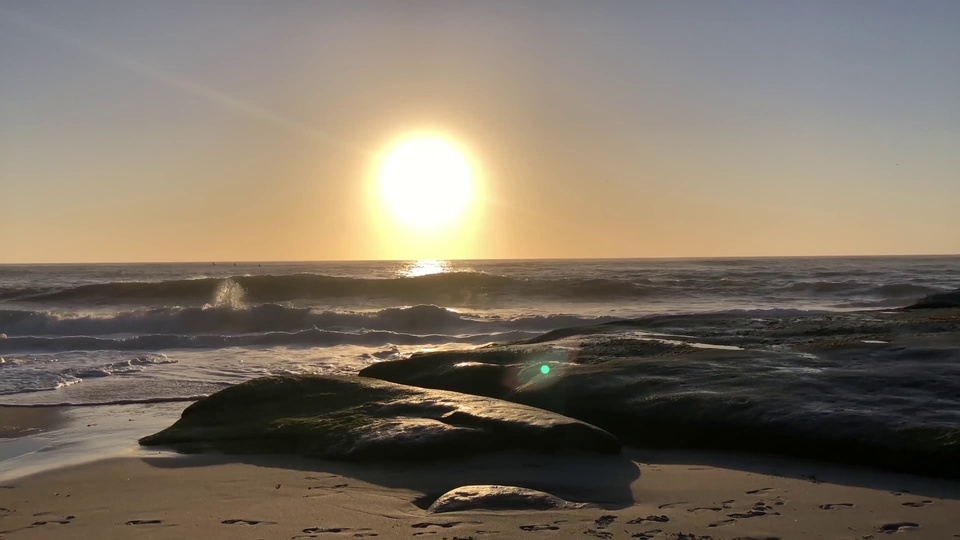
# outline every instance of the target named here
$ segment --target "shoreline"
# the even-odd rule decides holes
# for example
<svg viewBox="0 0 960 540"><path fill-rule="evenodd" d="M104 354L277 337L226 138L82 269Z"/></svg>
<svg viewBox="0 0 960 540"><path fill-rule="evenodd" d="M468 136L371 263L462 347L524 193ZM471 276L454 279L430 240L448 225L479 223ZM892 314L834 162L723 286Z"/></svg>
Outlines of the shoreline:
<svg viewBox="0 0 960 540"><path fill-rule="evenodd" d="M187 403L164 403L156 404L118 405L87 407L29 407L0 405L0 423L6 426L6 437L0 437L0 482L51 472L77 465L114 457L140 455L143 451L137 444L138 438L163 428L175 421Z"/></svg>
<svg viewBox="0 0 960 540"><path fill-rule="evenodd" d="M65 407L53 407L31 408L4 406L0 404L0 440L9 439L17 439L50 431L61 428L67 424L63 409Z"/></svg>

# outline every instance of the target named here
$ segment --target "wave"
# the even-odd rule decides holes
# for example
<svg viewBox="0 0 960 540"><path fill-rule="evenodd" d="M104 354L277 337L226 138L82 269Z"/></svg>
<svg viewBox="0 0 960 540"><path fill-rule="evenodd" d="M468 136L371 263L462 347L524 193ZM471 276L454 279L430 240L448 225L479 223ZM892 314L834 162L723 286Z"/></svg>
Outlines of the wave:
<svg viewBox="0 0 960 540"><path fill-rule="evenodd" d="M943 290L939 288L909 283L896 283L879 285L874 283L866 283L858 281L802 281L785 286L781 288L782 292L819 296L867 297L880 299L901 300L915 298L942 291Z"/></svg>
<svg viewBox="0 0 960 540"><path fill-rule="evenodd" d="M154 366L177 364L178 360L169 358L165 355L153 353L140 353L132 356L125 353L99 353L92 356L81 352L71 358L59 355L29 355L20 358L0 359L0 368L3 374L0 378L0 397L16 394L28 394L66 388L90 379L101 379L113 376L128 377L137 375Z"/></svg>
<svg viewBox="0 0 960 540"><path fill-rule="evenodd" d="M362 301L380 301L413 305L423 304L489 306L526 301L601 302L620 302L649 303L667 300L675 303L711 297L778 297L788 301L817 298L854 302L888 300L891 304L904 303L945 290L935 286L911 282L878 283L861 280L809 280L782 282L779 274L761 275L729 272L720 277L701 274L675 274L672 279L658 279L654 276L624 275L598 278L568 277L517 278L479 272L453 272L413 277L379 278L352 278L309 273L272 275L239 275L226 278L207 277L161 281L110 282L63 287L33 287L0 290L0 301L24 303L54 303L64 305L121 305L125 304L230 307L300 301L323 301L352 304Z"/></svg>
<svg viewBox="0 0 960 540"><path fill-rule="evenodd" d="M414 333L446 334L471 331L508 330L532 330L542 331L563 326L573 326L616 320L612 317L593 318L559 314L528 316L511 318L474 316L432 305L389 308L374 312L351 312L323 311L272 304L262 304L247 308L221 307L171 307L121 312L111 315L83 315L27 310L0 310L0 327L10 336L98 336L116 334L195 334L202 333L235 334L306 330L313 329L341 330L349 328Z"/></svg>
<svg viewBox="0 0 960 540"><path fill-rule="evenodd" d="M451 343L480 344L503 341L513 341L527 338L536 332L513 331L509 332L461 335L450 335L432 334L420 335L386 331L348 332L315 329L292 332L269 332L257 334L227 335L203 334L198 335L150 334L119 338L110 338L86 336L42 337L31 336L13 337L0 341L0 353L26 352L107 351L152 351L174 349L210 349L236 347L308 346L325 346L352 345L356 346L409 345L419 345Z"/></svg>
<svg viewBox="0 0 960 540"><path fill-rule="evenodd" d="M147 367L157 365L174 364L178 361L174 359L170 359L163 355L153 355L151 356L139 356L128 359L108 363L96 366L72 368L61 371L60 374L82 380L83 379L106 377L116 375L121 375L141 372Z"/></svg>
<svg viewBox="0 0 960 540"><path fill-rule="evenodd" d="M120 399L99 401L80 401L32 403L0 403L0 408L43 408L76 407L115 406L123 405L146 404L172 403L183 402L193 402L209 396L209 394L198 394L200 395L161 397Z"/></svg>
<svg viewBox="0 0 960 540"><path fill-rule="evenodd" d="M91 284L62 288L8 290L3 292L3 299L21 302L41 302L132 303L154 302L205 303L215 300L225 283L234 283L242 288L244 299L255 303L278 302L305 299L380 298L419 304L442 304L482 302L486 299L518 296L567 299L591 299L644 298L664 292L656 287L627 280L566 278L560 279L521 279L476 272L454 272L413 277L386 278L382 279L338 277L316 274L237 276L224 279L212 278L185 279L151 282L118 282Z"/></svg>

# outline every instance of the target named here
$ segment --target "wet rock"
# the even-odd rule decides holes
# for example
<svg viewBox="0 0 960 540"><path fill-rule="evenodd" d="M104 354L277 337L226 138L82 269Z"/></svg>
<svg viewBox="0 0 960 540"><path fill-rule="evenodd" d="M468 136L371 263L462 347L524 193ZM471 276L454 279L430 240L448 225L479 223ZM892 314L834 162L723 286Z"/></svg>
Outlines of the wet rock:
<svg viewBox="0 0 960 540"><path fill-rule="evenodd" d="M912 334L924 339L957 336L958 320L939 312L913 312L778 316L710 315L696 322L700 333L712 332L709 344L695 343L680 334L662 339L639 329L673 319L657 317L552 332L528 341L467 350L419 353L405 359L373 364L359 374L410 385L482 395L533 406L587 422L607 431L632 446L776 453L941 477L960 478L960 427L935 411L921 420L908 408L920 388L929 398L954 403L960 379L951 372L960 352L949 344L894 345L881 343L893 334L905 341ZM855 339L826 345L810 353L795 352L834 333L855 334ZM885 412L863 416L864 406ZM737 348L728 346L745 342L754 346ZM667 327L671 332L686 333L684 329Z"/></svg>
<svg viewBox="0 0 960 540"><path fill-rule="evenodd" d="M619 453L620 442L608 433L589 424L536 408L485 397L412 387L368 378L335 376L298 376L262 377L225 389L189 406L174 425L158 433L142 438L139 443L146 446L165 445L187 452L210 450L236 454L253 453L288 453L325 458L368 460L383 459L426 459L514 449L550 452L577 451Z"/></svg>
<svg viewBox="0 0 960 540"><path fill-rule="evenodd" d="M960 289L953 291L929 295L902 309L908 310L921 309L939 309L960 308Z"/></svg>
<svg viewBox="0 0 960 540"><path fill-rule="evenodd" d="M472 485L457 488L442 495L428 508L428 512L435 513L469 510L558 510L584 508L584 504L566 501L548 493L521 487L493 485Z"/></svg>

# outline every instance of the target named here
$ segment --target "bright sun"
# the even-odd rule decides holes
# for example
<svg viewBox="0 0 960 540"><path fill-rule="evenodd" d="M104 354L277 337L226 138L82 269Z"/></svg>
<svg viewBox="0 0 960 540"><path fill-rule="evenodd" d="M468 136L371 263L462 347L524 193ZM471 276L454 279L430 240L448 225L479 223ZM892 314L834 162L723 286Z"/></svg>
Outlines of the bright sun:
<svg viewBox="0 0 960 540"><path fill-rule="evenodd" d="M405 138L388 148L379 165L378 176L380 194L391 213L404 223L420 228L436 228L450 223L465 211L474 194L474 172L466 154L447 139L432 135L418 135Z"/></svg>

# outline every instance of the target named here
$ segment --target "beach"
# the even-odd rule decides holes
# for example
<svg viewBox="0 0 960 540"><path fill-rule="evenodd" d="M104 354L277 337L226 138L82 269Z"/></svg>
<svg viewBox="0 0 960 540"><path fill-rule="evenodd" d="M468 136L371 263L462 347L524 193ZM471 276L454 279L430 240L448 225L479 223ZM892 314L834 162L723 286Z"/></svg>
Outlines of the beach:
<svg viewBox="0 0 960 540"><path fill-rule="evenodd" d="M721 539L820 538L857 539L894 537L938 539L960 537L960 483L780 458L626 449L622 456L597 457L503 454L421 463L356 464L281 456L184 456L161 452L98 461L4 481L0 493L0 536L13 539L94 538L380 538L644 538ZM438 494L462 485L498 484L537 488L588 504L587 508L566 510L478 510L431 514L425 508Z"/></svg>
<svg viewBox="0 0 960 540"><path fill-rule="evenodd" d="M0 537L5 538L510 538L786 539L793 538L953 538L960 534L960 473L956 442L960 428L960 322L956 257L912 258L459 262L427 267L419 263L279 263L214 269L200 265L30 266L0 268L0 508Z"/></svg>

